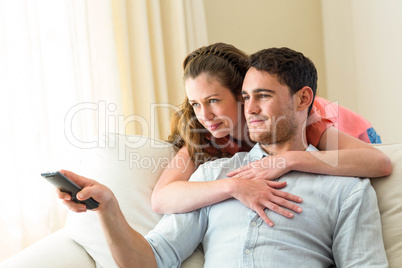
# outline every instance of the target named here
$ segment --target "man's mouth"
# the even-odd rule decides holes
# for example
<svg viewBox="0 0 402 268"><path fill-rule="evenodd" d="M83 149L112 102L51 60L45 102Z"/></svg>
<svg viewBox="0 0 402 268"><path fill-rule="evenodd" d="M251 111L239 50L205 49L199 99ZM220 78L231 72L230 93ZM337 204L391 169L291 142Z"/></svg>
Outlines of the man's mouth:
<svg viewBox="0 0 402 268"><path fill-rule="evenodd" d="M266 123L264 122L268 119L264 118L252 118L248 119L248 122L249 126L256 125L263 123Z"/></svg>

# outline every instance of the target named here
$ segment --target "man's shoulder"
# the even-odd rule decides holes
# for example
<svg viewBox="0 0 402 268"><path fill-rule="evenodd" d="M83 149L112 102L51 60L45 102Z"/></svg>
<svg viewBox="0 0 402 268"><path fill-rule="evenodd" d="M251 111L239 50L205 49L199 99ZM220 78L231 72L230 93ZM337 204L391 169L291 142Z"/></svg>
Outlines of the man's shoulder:
<svg viewBox="0 0 402 268"><path fill-rule="evenodd" d="M349 196L361 191L369 191L372 187L369 179L367 178L340 176L320 174L307 173L303 172L293 171L282 177L283 180L288 181L288 185L292 181L296 183L302 183L302 179L308 180L311 187L316 188L320 188L320 190L335 194L344 196L346 198Z"/></svg>
<svg viewBox="0 0 402 268"><path fill-rule="evenodd" d="M323 188L335 189L337 188L341 188L348 193L348 190L352 192L361 190L363 189L372 188L369 178L365 178L346 176L341 176L322 174L307 173L294 171L295 176L300 177L300 176L304 177L308 177L314 180L316 183L325 185L327 186ZM315 146L310 145L305 151L319 151Z"/></svg>
<svg viewBox="0 0 402 268"><path fill-rule="evenodd" d="M248 152L239 152L237 153L231 157L221 158L215 160L209 161L206 162L201 165L202 166L205 168L207 168L219 166L227 164L242 164L244 160L248 154Z"/></svg>
<svg viewBox="0 0 402 268"><path fill-rule="evenodd" d="M246 164L245 160L246 160L248 153L246 152L240 152L229 158L222 158L206 162L199 166L196 172L202 172L205 180L212 181L210 180L215 180L223 178L225 174Z"/></svg>

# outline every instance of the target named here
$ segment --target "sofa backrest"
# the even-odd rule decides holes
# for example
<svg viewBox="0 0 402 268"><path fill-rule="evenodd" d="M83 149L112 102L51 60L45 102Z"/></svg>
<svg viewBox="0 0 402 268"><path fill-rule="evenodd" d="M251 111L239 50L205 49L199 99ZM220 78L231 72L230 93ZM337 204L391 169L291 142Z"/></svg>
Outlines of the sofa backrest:
<svg viewBox="0 0 402 268"><path fill-rule="evenodd" d="M114 134L108 134L100 144L105 145L101 148L86 150L82 157L82 166L76 173L96 180L112 189L119 202L122 212L131 226L142 234L146 234L158 222L162 215L153 212L151 206L151 194L154 186L163 170L176 153L171 144L157 140L153 140L140 136L129 136ZM393 169L392 174L384 178L370 179L377 194L383 229L384 242L390 267L398 267L402 260L402 143L392 145L377 145L376 147L391 158ZM66 227L69 231L71 238L83 246L100 267L117 267L113 259L104 237L95 212L80 214L69 212ZM198 249L181 267L203 267L203 253Z"/></svg>
<svg viewBox="0 0 402 268"><path fill-rule="evenodd" d="M399 267L402 263L402 143L398 144L380 145L375 145L375 147L383 152L391 159L392 165L392 172L389 176L381 178L374 178L370 180L375 190L377 195L379 208L381 216L384 243L390 267Z"/></svg>
<svg viewBox="0 0 402 268"><path fill-rule="evenodd" d="M119 202L120 207L127 221L135 230L144 235L155 226L162 216L154 212L151 207L151 196L153 188L163 170L176 153L171 144L158 140L153 140L142 136L109 134L99 143L103 147L92 149L86 149L81 157L82 165L76 173L98 181L111 189ZM66 228L71 238L84 247L88 253L95 261L98 267L118 268L111 254L95 212L79 213L69 212L66 223ZM203 267L204 260L202 251L198 249L195 253L183 263L182 267Z"/></svg>

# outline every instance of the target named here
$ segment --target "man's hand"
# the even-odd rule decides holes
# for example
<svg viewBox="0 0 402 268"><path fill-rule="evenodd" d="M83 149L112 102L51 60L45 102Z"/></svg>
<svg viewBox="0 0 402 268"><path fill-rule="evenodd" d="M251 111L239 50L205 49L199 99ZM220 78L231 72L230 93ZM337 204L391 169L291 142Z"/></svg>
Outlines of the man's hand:
<svg viewBox="0 0 402 268"><path fill-rule="evenodd" d="M91 198L99 202L99 207L92 211L101 211L105 209L113 199L115 199L114 195L110 189L94 180L89 179L85 177L78 175L70 171L62 170L60 172L83 189L77 193L77 199L82 201ZM78 213L87 211L86 205L84 204L77 203L71 200L70 194L58 190L58 194L59 198L64 200L63 203L71 210Z"/></svg>

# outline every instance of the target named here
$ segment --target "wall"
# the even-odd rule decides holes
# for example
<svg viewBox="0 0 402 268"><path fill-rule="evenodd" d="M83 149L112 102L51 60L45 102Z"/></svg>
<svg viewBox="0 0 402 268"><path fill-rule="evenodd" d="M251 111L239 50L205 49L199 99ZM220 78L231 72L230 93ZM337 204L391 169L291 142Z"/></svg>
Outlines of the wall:
<svg viewBox="0 0 402 268"><path fill-rule="evenodd" d="M326 97L326 78L324 60L324 47L322 30L321 9L321 4L320 0L283 0L279 1L275 0L204 0L204 4L206 19L209 43L219 42L220 41L232 44L248 53L252 53L264 48L285 46L302 52L314 62L317 68L319 77L318 86L318 91L321 96Z"/></svg>
<svg viewBox="0 0 402 268"><path fill-rule="evenodd" d="M207 27L209 43L221 41L231 43L249 53L268 47L279 46L286 46L302 52L315 62L319 74L318 89L319 95L346 107L362 115L370 121L381 136L384 143L402 142L402 107L399 103L402 98L402 15L402 1L396 0L381 1L377 0L306 0L302 1L294 0L204 0Z"/></svg>
<svg viewBox="0 0 402 268"><path fill-rule="evenodd" d="M338 100L340 104L357 112L371 121L377 131L381 136L384 143L402 142L402 106L400 102L402 98L402 15L402 1L396 0L379 1L373 0L350 0L327 1L323 0L322 4L326 70L328 83L327 90L329 100Z"/></svg>

